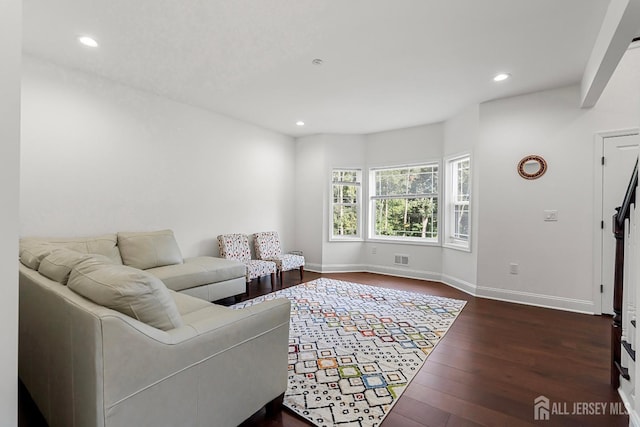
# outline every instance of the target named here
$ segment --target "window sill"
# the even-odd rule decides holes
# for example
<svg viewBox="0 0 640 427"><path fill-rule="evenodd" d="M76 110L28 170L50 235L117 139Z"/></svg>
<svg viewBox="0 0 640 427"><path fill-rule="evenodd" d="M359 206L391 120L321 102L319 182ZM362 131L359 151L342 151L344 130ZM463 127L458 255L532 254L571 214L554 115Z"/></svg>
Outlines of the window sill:
<svg viewBox="0 0 640 427"><path fill-rule="evenodd" d="M444 248L456 250L464 252L471 252L471 249L469 244L461 244L449 243L445 243L441 246Z"/></svg>
<svg viewBox="0 0 640 427"><path fill-rule="evenodd" d="M343 242L364 242L364 239L360 237L344 238L342 238L330 237L329 240L330 243L338 242L342 243Z"/></svg>
<svg viewBox="0 0 640 427"><path fill-rule="evenodd" d="M441 246L437 240L433 241L406 240L398 239L371 238L369 238L366 242L377 243L384 243L402 245L430 246Z"/></svg>

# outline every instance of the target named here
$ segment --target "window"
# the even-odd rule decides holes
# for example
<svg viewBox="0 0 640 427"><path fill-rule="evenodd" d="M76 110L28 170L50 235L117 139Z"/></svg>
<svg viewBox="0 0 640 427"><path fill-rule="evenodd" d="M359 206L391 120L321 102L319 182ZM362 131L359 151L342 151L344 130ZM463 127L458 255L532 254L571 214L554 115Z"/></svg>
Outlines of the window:
<svg viewBox="0 0 640 427"><path fill-rule="evenodd" d="M357 169L334 169L332 172L332 189L331 240L352 239L359 239L361 236L360 227L361 219L360 209L361 191L361 170Z"/></svg>
<svg viewBox="0 0 640 427"><path fill-rule="evenodd" d="M447 204L446 209L446 224L447 236L445 244L468 249L469 245L471 225L470 220L470 155L464 155L447 160L447 190L445 195Z"/></svg>
<svg viewBox="0 0 640 427"><path fill-rule="evenodd" d="M424 242L438 242L438 162L420 165L379 169L372 169L370 173L370 218L371 222L370 231L370 238Z"/></svg>

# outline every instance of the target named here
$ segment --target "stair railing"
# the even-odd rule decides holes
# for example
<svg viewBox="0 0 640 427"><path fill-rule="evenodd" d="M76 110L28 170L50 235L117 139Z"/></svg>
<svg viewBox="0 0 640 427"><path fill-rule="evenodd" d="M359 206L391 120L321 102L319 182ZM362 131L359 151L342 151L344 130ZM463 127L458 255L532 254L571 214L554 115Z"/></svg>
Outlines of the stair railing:
<svg viewBox="0 0 640 427"><path fill-rule="evenodd" d="M635 253L637 236L635 232L636 227L635 212L636 191L638 184L638 159L636 163L621 206L616 208L616 212L613 216L613 233L616 240L614 275L613 309L614 313L611 334L611 376L610 381L612 386L617 389L620 385L620 376L629 381L630 375L628 367L623 366L622 353L623 344L629 356L635 359L635 333L631 325L635 326L635 284L637 267L625 262L625 253ZM627 235L633 231L632 240L626 239ZM626 311L626 320L623 324L623 311Z"/></svg>

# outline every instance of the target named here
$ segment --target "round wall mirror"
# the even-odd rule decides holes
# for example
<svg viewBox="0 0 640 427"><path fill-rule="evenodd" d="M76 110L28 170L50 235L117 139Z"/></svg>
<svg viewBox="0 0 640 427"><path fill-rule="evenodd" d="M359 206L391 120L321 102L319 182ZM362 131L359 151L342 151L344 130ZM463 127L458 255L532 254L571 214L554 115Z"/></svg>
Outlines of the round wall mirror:
<svg viewBox="0 0 640 427"><path fill-rule="evenodd" d="M546 172L547 168L547 163L541 156L537 155L530 155L525 157L519 162L518 167L518 172L521 177L525 179L531 180L536 179L540 177Z"/></svg>

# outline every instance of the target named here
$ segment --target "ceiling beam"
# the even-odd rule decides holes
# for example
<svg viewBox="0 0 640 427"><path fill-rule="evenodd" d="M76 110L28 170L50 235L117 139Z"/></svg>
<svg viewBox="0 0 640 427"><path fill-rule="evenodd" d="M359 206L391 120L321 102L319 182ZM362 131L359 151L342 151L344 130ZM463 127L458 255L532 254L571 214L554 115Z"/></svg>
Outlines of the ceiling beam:
<svg viewBox="0 0 640 427"><path fill-rule="evenodd" d="M591 108L596 104L617 66L634 37L638 35L640 28L640 0L611 0L610 4L582 78L581 87L581 108Z"/></svg>

